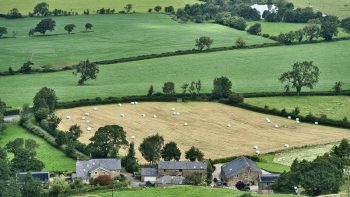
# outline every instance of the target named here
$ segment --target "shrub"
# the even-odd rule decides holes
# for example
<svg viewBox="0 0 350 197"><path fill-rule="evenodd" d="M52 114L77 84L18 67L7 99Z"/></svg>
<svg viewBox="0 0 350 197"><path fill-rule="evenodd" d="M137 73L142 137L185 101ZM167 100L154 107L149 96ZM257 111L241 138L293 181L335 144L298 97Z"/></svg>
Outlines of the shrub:
<svg viewBox="0 0 350 197"><path fill-rule="evenodd" d="M223 24L230 27L240 30L245 30L245 29L247 25L244 19L240 17L235 16L231 16L233 17L225 18Z"/></svg>
<svg viewBox="0 0 350 197"><path fill-rule="evenodd" d="M192 173L194 174L185 177L185 183L191 185L198 185L202 183L203 182L202 177L199 173Z"/></svg>
<svg viewBox="0 0 350 197"><path fill-rule="evenodd" d="M236 47L239 48L243 48L247 45L246 44L245 40L241 37L239 37L235 42Z"/></svg>
<svg viewBox="0 0 350 197"><path fill-rule="evenodd" d="M234 105L239 104L244 102L244 99L242 95L238 93L233 93L229 96L228 100L230 104Z"/></svg>
<svg viewBox="0 0 350 197"><path fill-rule="evenodd" d="M262 30L261 25L260 23L255 23L255 24L249 27L247 31L249 33L254 35L258 35Z"/></svg>
<svg viewBox="0 0 350 197"><path fill-rule="evenodd" d="M99 176L94 179L93 178L92 184L96 186L97 185L103 186L110 185L112 182L112 180L110 176L108 175L101 175Z"/></svg>

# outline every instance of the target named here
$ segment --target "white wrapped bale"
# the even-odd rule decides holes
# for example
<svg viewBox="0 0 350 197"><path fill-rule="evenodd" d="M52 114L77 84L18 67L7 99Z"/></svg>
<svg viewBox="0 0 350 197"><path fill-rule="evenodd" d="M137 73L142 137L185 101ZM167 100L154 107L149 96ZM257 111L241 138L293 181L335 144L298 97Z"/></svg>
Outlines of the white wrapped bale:
<svg viewBox="0 0 350 197"><path fill-rule="evenodd" d="M126 116L122 113L121 115L120 113L120 117L124 117Z"/></svg>
<svg viewBox="0 0 350 197"><path fill-rule="evenodd" d="M136 105L138 105L138 102L136 101L133 103Z"/></svg>
<svg viewBox="0 0 350 197"><path fill-rule="evenodd" d="M135 103L136 102L131 102L131 105L134 105Z"/></svg>
<svg viewBox="0 0 350 197"><path fill-rule="evenodd" d="M93 110L96 111L97 111L97 107L94 107Z"/></svg>
<svg viewBox="0 0 350 197"><path fill-rule="evenodd" d="M228 126L230 129L231 125L232 124L227 124L227 128Z"/></svg>
<svg viewBox="0 0 350 197"><path fill-rule="evenodd" d="M259 146L255 145L254 144L253 149L257 150L259 148L257 147Z"/></svg>
<svg viewBox="0 0 350 197"><path fill-rule="evenodd" d="M87 127L87 131L91 131L93 129L91 127Z"/></svg>
<svg viewBox="0 0 350 197"><path fill-rule="evenodd" d="M181 112L176 112L176 116L177 114L179 117L180 113Z"/></svg>
<svg viewBox="0 0 350 197"><path fill-rule="evenodd" d="M143 114L140 115L143 117L147 116L143 113Z"/></svg>
<svg viewBox="0 0 350 197"><path fill-rule="evenodd" d="M296 118L296 121L300 121L299 118Z"/></svg>
<svg viewBox="0 0 350 197"><path fill-rule="evenodd" d="M135 139L135 136L131 136L131 139Z"/></svg>
<svg viewBox="0 0 350 197"><path fill-rule="evenodd" d="M315 125L318 125L320 123L316 122L315 121Z"/></svg>
<svg viewBox="0 0 350 197"><path fill-rule="evenodd" d="M83 120L84 120L87 118L85 117L80 118Z"/></svg>
<svg viewBox="0 0 350 197"><path fill-rule="evenodd" d="M66 119L71 119L71 116L66 116Z"/></svg>
<svg viewBox="0 0 350 197"><path fill-rule="evenodd" d="M157 118L157 114L156 116L154 113L153 118Z"/></svg>
<svg viewBox="0 0 350 197"><path fill-rule="evenodd" d="M120 107L123 105L120 103L117 105Z"/></svg>
<svg viewBox="0 0 350 197"><path fill-rule="evenodd" d="M268 118L266 118L266 122L269 123L271 123L271 120Z"/></svg>
<svg viewBox="0 0 350 197"><path fill-rule="evenodd" d="M86 123L90 123L90 120L86 120Z"/></svg>
<svg viewBox="0 0 350 197"><path fill-rule="evenodd" d="M175 111L175 108L171 108L171 111Z"/></svg>
<svg viewBox="0 0 350 197"><path fill-rule="evenodd" d="M275 124L277 125L274 125L274 128L279 128L279 125Z"/></svg>
<svg viewBox="0 0 350 197"><path fill-rule="evenodd" d="M89 113L86 113L83 115L88 116L89 116Z"/></svg>
<svg viewBox="0 0 350 197"><path fill-rule="evenodd" d="M188 126L188 123L186 122L185 121L184 126Z"/></svg>
<svg viewBox="0 0 350 197"><path fill-rule="evenodd" d="M291 119L291 116L288 116L288 119Z"/></svg>
<svg viewBox="0 0 350 197"><path fill-rule="evenodd" d="M284 147L287 148L289 147L289 144L284 144Z"/></svg>
<svg viewBox="0 0 350 197"><path fill-rule="evenodd" d="M260 151L256 151L256 155L260 155Z"/></svg>

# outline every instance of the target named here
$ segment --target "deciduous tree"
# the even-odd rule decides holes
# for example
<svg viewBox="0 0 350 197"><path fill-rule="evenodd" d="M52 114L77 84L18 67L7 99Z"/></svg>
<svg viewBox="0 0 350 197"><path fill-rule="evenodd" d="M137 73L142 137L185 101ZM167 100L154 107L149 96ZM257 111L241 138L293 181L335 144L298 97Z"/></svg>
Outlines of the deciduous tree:
<svg viewBox="0 0 350 197"><path fill-rule="evenodd" d="M73 24L69 24L64 27L64 28L69 34L74 30L76 26Z"/></svg>
<svg viewBox="0 0 350 197"><path fill-rule="evenodd" d="M218 98L228 98L228 96L232 93L231 90L232 86L232 82L226 77L222 76L223 77L216 78L214 79L213 84L214 88L212 92L213 96L213 97Z"/></svg>
<svg viewBox="0 0 350 197"><path fill-rule="evenodd" d="M56 23L53 19L49 18L45 19L43 19L36 25L35 30L35 31L40 33L44 35L45 35L46 31L53 31L56 25Z"/></svg>
<svg viewBox="0 0 350 197"><path fill-rule="evenodd" d="M84 85L85 82L90 79L96 79L99 72L99 68L97 64L92 62L91 63L88 59L85 61L81 61L76 67L76 71L72 73L77 76L79 72L80 74L80 78L78 81L78 85Z"/></svg>
<svg viewBox="0 0 350 197"><path fill-rule="evenodd" d="M195 46L196 46L198 50L202 50L206 47L208 49L209 49L213 42L213 40L209 37L203 36L201 37L197 39L196 38L196 42Z"/></svg>
<svg viewBox="0 0 350 197"><path fill-rule="evenodd" d="M179 148L178 148L176 143L174 142L173 142L166 143L161 152L162 158L166 161L170 161L172 160L179 161L181 156L181 152Z"/></svg>
<svg viewBox="0 0 350 197"><path fill-rule="evenodd" d="M144 138L142 143L140 144L139 149L139 150L146 161L150 162L152 164L156 163L161 157L161 151L164 144L164 140L163 137L157 134L155 135Z"/></svg>
<svg viewBox="0 0 350 197"><path fill-rule="evenodd" d="M185 158L190 160L191 161L202 161L204 157L204 154L197 148L193 146L189 149L189 150L185 152Z"/></svg>

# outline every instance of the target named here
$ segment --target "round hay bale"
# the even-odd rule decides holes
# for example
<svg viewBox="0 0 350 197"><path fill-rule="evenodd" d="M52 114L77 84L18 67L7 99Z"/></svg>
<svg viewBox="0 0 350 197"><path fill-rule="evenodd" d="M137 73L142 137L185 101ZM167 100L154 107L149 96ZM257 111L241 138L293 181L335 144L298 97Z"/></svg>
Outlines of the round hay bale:
<svg viewBox="0 0 350 197"><path fill-rule="evenodd" d="M134 105L135 103L136 102L131 102L131 105Z"/></svg>
<svg viewBox="0 0 350 197"><path fill-rule="evenodd" d="M320 123L316 122L315 121L315 125L318 125Z"/></svg>
<svg viewBox="0 0 350 197"><path fill-rule="evenodd" d="M182 125L187 126L188 126L188 123L186 122Z"/></svg>
<svg viewBox="0 0 350 197"><path fill-rule="evenodd" d="M227 124L227 127L231 127L231 124Z"/></svg>
<svg viewBox="0 0 350 197"><path fill-rule="evenodd" d="M260 151L256 151L256 155L260 155Z"/></svg>
<svg viewBox="0 0 350 197"><path fill-rule="evenodd" d="M86 120L86 123L90 123L90 120Z"/></svg>
<svg viewBox="0 0 350 197"><path fill-rule="evenodd" d="M154 113L153 118L157 118L157 114L156 116Z"/></svg>
<svg viewBox="0 0 350 197"><path fill-rule="evenodd" d="M274 128L279 128L279 125L275 124L277 125L274 125Z"/></svg>
<svg viewBox="0 0 350 197"><path fill-rule="evenodd" d="M291 119L291 116L288 116L288 119Z"/></svg>
<svg viewBox="0 0 350 197"><path fill-rule="evenodd" d="M142 118L143 117L147 116L145 114L141 114Z"/></svg>
<svg viewBox="0 0 350 197"><path fill-rule="evenodd" d="M297 118L296 117L296 121L299 121L301 119Z"/></svg>
<svg viewBox="0 0 350 197"><path fill-rule="evenodd" d="M174 116L178 114L176 112L172 112L172 116L173 114Z"/></svg>
<svg viewBox="0 0 350 197"><path fill-rule="evenodd" d="M136 101L133 103L136 105L138 105L138 102Z"/></svg>
<svg viewBox="0 0 350 197"><path fill-rule="evenodd" d="M289 147L289 144L284 144L284 147L287 148Z"/></svg>
<svg viewBox="0 0 350 197"><path fill-rule="evenodd" d="M254 144L253 149L257 150L259 148L257 147L259 146L255 145Z"/></svg>
<svg viewBox="0 0 350 197"><path fill-rule="evenodd" d="M91 127L87 127L87 131L91 131L93 129Z"/></svg>
<svg viewBox="0 0 350 197"><path fill-rule="evenodd" d="M180 115L180 112L176 112L176 115Z"/></svg>
<svg viewBox="0 0 350 197"><path fill-rule="evenodd" d="M71 119L71 116L66 116L66 119Z"/></svg>
<svg viewBox="0 0 350 197"><path fill-rule="evenodd" d="M120 107L123 105L120 103L117 105Z"/></svg>
<svg viewBox="0 0 350 197"><path fill-rule="evenodd" d="M87 118L85 117L80 118L83 120L84 120Z"/></svg>
<svg viewBox="0 0 350 197"><path fill-rule="evenodd" d="M135 136L131 136L131 139L135 139Z"/></svg>
<svg viewBox="0 0 350 197"><path fill-rule="evenodd" d="M175 111L175 108L171 108L171 111Z"/></svg>
<svg viewBox="0 0 350 197"><path fill-rule="evenodd" d="M97 111L97 107L94 107L93 110L96 111Z"/></svg>
<svg viewBox="0 0 350 197"><path fill-rule="evenodd" d="M122 112L122 114L120 114L120 117L124 117L125 116Z"/></svg>
<svg viewBox="0 0 350 197"><path fill-rule="evenodd" d="M89 113L86 113L83 115L88 116L89 116Z"/></svg>

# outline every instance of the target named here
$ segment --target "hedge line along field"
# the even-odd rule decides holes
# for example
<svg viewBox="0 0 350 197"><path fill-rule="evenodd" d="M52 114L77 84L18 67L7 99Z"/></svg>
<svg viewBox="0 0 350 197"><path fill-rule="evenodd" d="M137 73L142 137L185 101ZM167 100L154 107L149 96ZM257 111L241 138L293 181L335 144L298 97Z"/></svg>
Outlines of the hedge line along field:
<svg viewBox="0 0 350 197"><path fill-rule="evenodd" d="M226 76L233 82L232 90L238 92L284 91L283 86L278 80L280 74L290 69L292 64L297 61L314 61L315 65L319 66L321 72L320 79L314 90L331 90L336 80L345 82L344 89L350 89L350 75L348 50L350 46L350 41L337 42L292 46L285 46L255 49L237 50L161 58L110 65L101 65L97 80L89 81L83 86L77 86L78 77L73 76L71 71L65 71L53 73L8 76L0 77L0 85L1 99L6 102L8 106L19 107L26 103L31 103L36 91L45 86L54 89L60 101L69 101L77 99L103 97L116 96L147 95L148 88L153 85L156 92L160 92L164 82L171 81L175 83L177 93L182 91L180 87L183 83L201 79L203 88L201 92L211 92L214 77ZM308 91L305 87L302 91Z"/></svg>
<svg viewBox="0 0 350 197"><path fill-rule="evenodd" d="M273 116L267 115L217 103L203 102L190 102L186 103L168 102L142 102L137 105L133 105L126 103L120 107L116 104L110 105L103 105L97 106L97 111L93 111L94 106L81 107L69 109L58 110L56 113L62 120L59 126L60 130L67 131L71 125L77 124L81 126L83 133L79 139L82 143L89 143L89 140L100 127L113 124L119 125L123 127L127 134L127 141L135 141L135 147L138 147L144 138L157 133L164 137L165 142L175 141L182 153L182 159L184 159L184 152L192 146L198 147L204 154L206 158L215 159L241 155L255 155L254 145L258 145L261 154L284 149L284 144L289 144L290 147L298 147L310 144L319 144L339 141L344 138L350 138L350 133L348 130L309 124L297 124L294 120ZM139 151L136 151L136 156L141 162L145 162ZM175 108L175 112L179 112L181 115L173 115L172 108ZM89 116L85 116L86 120L81 120L85 113L89 113ZM272 122L271 124L266 121L267 116ZM89 126L93 129L90 131L86 130ZM72 117L66 120L67 115ZM121 154L126 153L124 149ZM144 118L141 114L145 114ZM278 128L274 127L278 124ZM131 138L135 135L135 139Z"/></svg>
<svg viewBox="0 0 350 197"><path fill-rule="evenodd" d="M173 186L171 187L165 187L167 188L161 187L149 188L129 190L120 190L114 191L114 195L121 197L152 197L156 196L167 197L186 196L197 197L210 197L214 196L227 197L238 197L246 193L239 191L230 189L222 188L215 188L195 186ZM112 196L112 191L98 191L96 192L92 192L88 194L72 195L70 197L108 197ZM277 195L269 194L271 195L253 195L260 197L270 197L274 196L279 197L290 197L293 195L285 195L281 194Z"/></svg>
<svg viewBox="0 0 350 197"><path fill-rule="evenodd" d="M46 141L39 137L16 125L6 124L6 128L4 132L0 137L0 146L2 147L10 141L14 140L17 138L32 139L36 141L39 146L36 150L37 152L37 158L43 162L44 162L45 166L43 170L50 171L67 171L71 172L75 170L75 161L72 159L67 157L63 152L47 143Z"/></svg>
<svg viewBox="0 0 350 197"><path fill-rule="evenodd" d="M92 12L100 8L107 8L116 9L117 12L124 10L124 6L128 4L132 4L135 11L144 13L148 12L148 8L153 8L158 5L163 7L172 5L176 8L180 8L186 6L184 5L189 4L200 3L196 0L135 0L101 0L97 1L93 0L56 0L54 1L46 1L50 6L50 10L57 9L61 9L63 10L77 12L81 14L84 10L89 9L91 14L95 12ZM43 0L28 0L24 1L20 0L0 0L0 13L6 13L15 6L22 13L27 16L29 12L33 12L33 9L36 4L43 2Z"/></svg>
<svg viewBox="0 0 350 197"><path fill-rule="evenodd" d="M328 15L335 15L341 18L345 18L350 16L350 4L349 0L307 0L309 1L301 0L287 0L289 1L293 3L294 3L295 7L299 7L304 8L302 7L312 6L314 10L321 11Z"/></svg>
<svg viewBox="0 0 350 197"><path fill-rule="evenodd" d="M252 98L248 98L244 101L249 104L261 107L264 107L266 104L270 109L275 108L280 110L285 108L289 112L293 111L297 107L299 107L301 113L300 114L304 116L310 113L310 112L314 115L318 117L325 115L330 119L341 120L346 116L350 121L350 97L346 96L302 96L298 97L270 97Z"/></svg>
<svg viewBox="0 0 350 197"><path fill-rule="evenodd" d="M52 17L56 22L56 26L54 32L47 32L46 36L39 35L32 37L28 37L28 31L44 18L37 17L12 20L0 19L1 26L7 27L9 32L8 36L12 36L14 30L17 34L16 38L0 39L0 43L2 51L0 55L0 71L7 71L10 65L14 69L18 69L26 61L31 58L35 65L33 66L44 66L48 67L69 65L77 63L88 58L92 61L99 60L103 60L173 51L191 49L195 48L195 39L201 36L210 36L214 41L212 47L227 46L232 46L238 37L244 38L248 44L258 44L275 42L269 39L251 35L244 31L240 31L220 25L210 23L198 24L189 22L184 24L179 23L171 19L169 15L152 13L150 14L130 14L70 16ZM63 27L68 24L74 24L77 26L72 34L67 34ZM85 24L88 22L93 24L93 32L85 32Z"/></svg>
<svg viewBox="0 0 350 197"><path fill-rule="evenodd" d="M256 21L251 21L247 22L248 27L256 23L260 23L262 28L262 34L268 34L271 36L277 36L281 33L286 33L290 31L296 31L301 29L307 25L306 23L289 23L277 22L279 23L274 22ZM344 29L340 28L338 28L338 32L339 32L337 37L350 37L350 34L345 32Z"/></svg>

